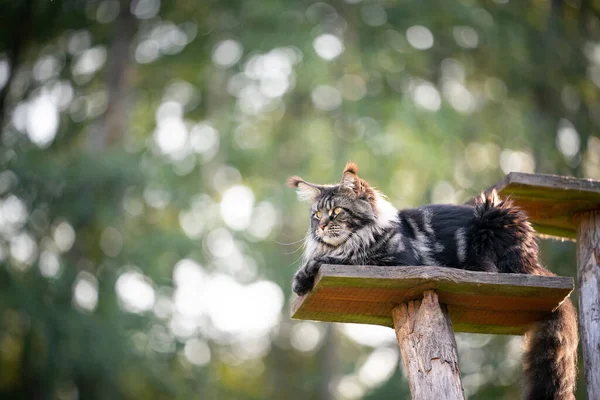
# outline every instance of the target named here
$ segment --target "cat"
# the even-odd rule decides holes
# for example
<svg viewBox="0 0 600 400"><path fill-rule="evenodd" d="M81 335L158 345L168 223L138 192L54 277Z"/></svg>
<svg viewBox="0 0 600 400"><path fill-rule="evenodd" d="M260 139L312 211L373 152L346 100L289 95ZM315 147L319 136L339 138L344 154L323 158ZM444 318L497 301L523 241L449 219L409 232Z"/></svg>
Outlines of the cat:
<svg viewBox="0 0 600 400"><path fill-rule="evenodd" d="M321 264L403 266L429 265L477 271L542 275L554 275L541 265L538 259L538 248L533 229L526 214L508 199L500 199L495 191L488 195L481 194L475 206L434 204L412 209L396 210L384 195L358 176L358 165L348 162L343 172L341 183L334 185L311 184L296 176L289 178L288 186L296 188L300 199L311 203L310 229L306 238L302 265L293 278L292 290L300 296L312 290L315 276ZM576 375L578 336L576 310L567 298L546 320L532 327L525 337L524 371L526 379L523 398L530 400L545 399L561 400L574 399Z"/></svg>

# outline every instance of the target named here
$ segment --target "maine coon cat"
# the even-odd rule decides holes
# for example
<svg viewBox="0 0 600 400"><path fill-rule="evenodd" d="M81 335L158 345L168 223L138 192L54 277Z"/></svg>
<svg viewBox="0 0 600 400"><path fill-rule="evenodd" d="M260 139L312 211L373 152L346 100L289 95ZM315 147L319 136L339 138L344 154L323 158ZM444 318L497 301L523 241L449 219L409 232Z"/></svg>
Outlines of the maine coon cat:
<svg viewBox="0 0 600 400"><path fill-rule="evenodd" d="M508 200L500 200L495 192L488 196L481 195L475 206L461 205L428 205L414 209L396 210L383 195L358 176L358 167L353 163L347 163L340 184L326 185L309 183L298 177L290 177L288 185L297 189L300 198L311 203L309 232L306 239L302 266L294 276L292 288L300 296L312 290L314 278L321 263L340 264L406 266L431 265L477 271L542 275L553 275L539 263L537 242L526 214ZM578 338L576 312L571 302L567 298L548 319L532 327L525 337L524 371L526 380L523 398L561 400L574 399Z"/></svg>

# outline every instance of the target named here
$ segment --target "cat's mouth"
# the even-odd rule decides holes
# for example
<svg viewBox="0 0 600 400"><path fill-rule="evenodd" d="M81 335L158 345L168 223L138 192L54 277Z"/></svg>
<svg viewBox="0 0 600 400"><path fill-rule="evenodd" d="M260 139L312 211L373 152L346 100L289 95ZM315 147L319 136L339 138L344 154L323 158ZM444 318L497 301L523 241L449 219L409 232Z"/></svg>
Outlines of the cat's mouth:
<svg viewBox="0 0 600 400"><path fill-rule="evenodd" d="M345 230L338 226L328 227L324 230L319 228L317 231L317 236L324 242L332 246L338 246L346 241L350 234L347 230Z"/></svg>

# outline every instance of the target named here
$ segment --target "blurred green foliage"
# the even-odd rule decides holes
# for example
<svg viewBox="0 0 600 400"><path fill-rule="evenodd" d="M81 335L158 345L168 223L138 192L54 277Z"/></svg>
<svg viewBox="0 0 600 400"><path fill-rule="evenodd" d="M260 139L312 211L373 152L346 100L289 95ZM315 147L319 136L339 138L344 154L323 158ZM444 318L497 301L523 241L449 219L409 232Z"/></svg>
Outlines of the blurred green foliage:
<svg viewBox="0 0 600 400"><path fill-rule="evenodd" d="M389 1L175 0L1 0L0 15L0 397L20 399L355 399L409 398L408 387L400 369L392 332L291 321L287 312L291 294L289 282L297 264L307 223L306 208L283 183L290 174L318 182L335 182L348 158L361 165L361 175L386 193L398 208L432 202L463 202L510 171L552 173L600 179L600 4L596 1ZM465 388L470 399L516 399L520 378L519 338L457 335ZM546 265L557 274L575 276L573 243L545 242L541 245ZM582 376L577 398L585 396Z"/></svg>

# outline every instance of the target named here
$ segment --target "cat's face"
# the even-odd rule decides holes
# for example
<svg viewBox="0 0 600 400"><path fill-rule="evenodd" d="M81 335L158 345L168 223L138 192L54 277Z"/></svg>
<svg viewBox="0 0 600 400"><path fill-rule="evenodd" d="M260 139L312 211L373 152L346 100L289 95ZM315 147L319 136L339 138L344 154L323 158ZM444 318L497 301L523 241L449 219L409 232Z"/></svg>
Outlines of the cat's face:
<svg viewBox="0 0 600 400"><path fill-rule="evenodd" d="M355 164L348 164L343 175L342 182L338 185L318 185L306 182L298 177L292 177L287 183L292 187L296 187L301 198L311 203L311 233L316 240L333 247L338 247L344 243L359 229L375 222L376 218L375 208L375 191L363 180L358 177L356 173L358 169Z"/></svg>

